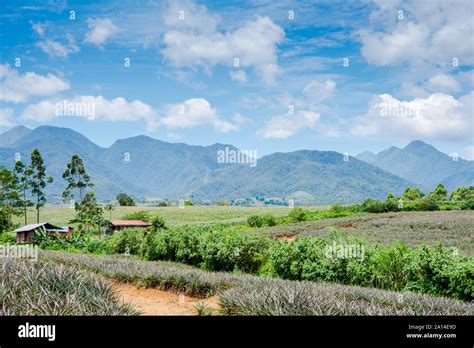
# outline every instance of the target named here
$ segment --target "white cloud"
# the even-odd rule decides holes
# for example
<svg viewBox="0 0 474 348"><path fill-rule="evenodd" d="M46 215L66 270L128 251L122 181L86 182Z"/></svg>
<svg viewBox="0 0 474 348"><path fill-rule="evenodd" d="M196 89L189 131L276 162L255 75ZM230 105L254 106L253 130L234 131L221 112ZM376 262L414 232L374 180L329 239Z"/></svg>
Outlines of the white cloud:
<svg viewBox="0 0 474 348"><path fill-rule="evenodd" d="M370 28L358 31L362 45L362 54L369 63L380 65L399 64L408 63L414 66L425 64L446 66L452 64L453 58L457 58L460 65L470 64L474 58L474 46L466 43L471 42L473 34L472 20L473 12L471 1L458 1L454 3L441 0L433 0L429 1L377 1L378 8L370 15L374 30ZM398 20L399 10L403 10L403 20Z"/></svg>
<svg viewBox="0 0 474 348"><path fill-rule="evenodd" d="M329 79L325 81L319 81L313 80L303 88L303 94L307 97L308 103L313 104L319 103L333 97L336 86L336 84L333 80Z"/></svg>
<svg viewBox="0 0 474 348"><path fill-rule="evenodd" d="M230 123L223 120L219 117L216 111L206 99L200 98L193 98L185 101L181 104L177 104L169 105L165 116L159 122L169 128L191 128L199 126L208 125L212 126L217 131L226 133L228 132L238 130L238 125Z"/></svg>
<svg viewBox="0 0 474 348"><path fill-rule="evenodd" d="M474 145L470 145L466 147L465 146L464 150L466 158L466 159L470 160L474 160Z"/></svg>
<svg viewBox="0 0 474 348"><path fill-rule="evenodd" d="M49 39L37 42L36 45L38 47L47 54L52 57L58 56L59 57L66 57L70 54L79 52L79 48L76 43L72 35L67 34L67 43L65 44L60 43L60 42Z"/></svg>
<svg viewBox="0 0 474 348"><path fill-rule="evenodd" d="M272 118L265 123L264 127L257 132L257 134L265 138L276 138L285 139L302 129L307 128L313 129L318 123L320 118L320 114L312 111L298 111L293 114L289 113L272 117Z"/></svg>
<svg viewBox="0 0 474 348"><path fill-rule="evenodd" d="M0 110L0 126L11 127L13 124L12 117L13 113L13 109L9 108L3 108L1 109Z"/></svg>
<svg viewBox="0 0 474 348"><path fill-rule="evenodd" d="M67 117L76 116L82 116L90 120L117 121L142 121L146 122L148 130L154 130L158 125L158 116L156 111L149 105L139 100L128 102L124 97L119 97L109 100L100 95L98 96L77 96L71 99L62 100L58 99L45 100L35 104L29 105L19 117L26 120L34 120L40 122L47 122L61 116ZM82 114L62 115L58 113L58 105L70 105L73 110L76 106L85 108L83 110L93 111L92 115L86 113Z"/></svg>
<svg viewBox="0 0 474 348"><path fill-rule="evenodd" d="M87 21L89 29L85 36L84 41L85 42L98 46L102 46L107 40L117 32L117 28L110 19L106 18L98 19L88 18Z"/></svg>
<svg viewBox="0 0 474 348"><path fill-rule="evenodd" d="M234 31L223 33L208 30L204 32L197 30L173 30L166 33L164 39L166 46L162 52L165 58L177 67L188 66L201 66L208 68L218 64L235 67L235 58L238 58L238 67L245 68L253 68L263 81L268 84L272 84L278 71L276 49L277 45L283 41L285 35L282 29L267 17L258 17L253 21L248 22L243 26Z"/></svg>
<svg viewBox="0 0 474 348"><path fill-rule="evenodd" d="M426 98L416 98L410 101L400 101L387 94L379 95L373 99L366 114L352 119L352 124L351 133L358 136L372 136L370 135L401 137L408 139L419 138L441 140L453 140L468 139L472 137L473 121L473 104L474 92L457 99L447 94L433 94Z"/></svg>
<svg viewBox="0 0 474 348"><path fill-rule="evenodd" d="M164 21L167 26L180 30L186 29L187 30L191 30L202 33L211 33L215 32L220 20L219 16L208 12L206 6L197 4L191 1L174 1L169 4L164 16Z"/></svg>
<svg viewBox="0 0 474 348"><path fill-rule="evenodd" d="M461 87L457 80L453 77L445 74L439 74L429 79L427 83L427 87L434 92L445 92L447 93L459 91Z"/></svg>
<svg viewBox="0 0 474 348"><path fill-rule="evenodd" d="M235 71L230 71L229 73L231 80L236 81L243 84L248 82L247 76L244 70L237 70Z"/></svg>
<svg viewBox="0 0 474 348"><path fill-rule="evenodd" d="M15 69L11 69L9 65L0 65L0 100L17 103L27 101L30 97L45 96L50 96L70 88L70 86L68 82L50 73L45 76L40 75L33 72L27 72L23 74L19 74Z"/></svg>

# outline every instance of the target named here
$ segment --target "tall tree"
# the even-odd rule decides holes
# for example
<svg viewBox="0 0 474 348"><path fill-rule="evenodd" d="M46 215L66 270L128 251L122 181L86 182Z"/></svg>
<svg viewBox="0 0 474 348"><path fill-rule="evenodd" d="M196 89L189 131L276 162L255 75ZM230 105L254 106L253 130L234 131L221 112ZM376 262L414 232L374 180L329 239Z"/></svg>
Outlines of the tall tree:
<svg viewBox="0 0 474 348"><path fill-rule="evenodd" d="M21 196L20 201L20 205L21 205L24 217L24 222L26 226L27 223L27 208L32 205L32 202L28 199L27 194L28 190L31 186L31 182L32 168L30 167L26 167L21 160L15 162L14 173L17 179L17 186Z"/></svg>
<svg viewBox="0 0 474 348"><path fill-rule="evenodd" d="M20 196L18 190L17 182L18 182L17 178L13 172L4 167L0 169L0 223L4 226L0 226L0 230L13 226L12 217L14 215L18 215L22 212L18 209Z"/></svg>
<svg viewBox="0 0 474 348"><path fill-rule="evenodd" d="M62 195L64 200L72 199L77 198L74 191L78 191L79 195L79 202L82 202L84 197L83 192L86 188L94 186L94 184L90 182L90 177L87 173L83 162L81 158L76 154L74 154L71 159L70 163L67 163L67 167L63 174L63 178L67 180L68 184Z"/></svg>
<svg viewBox="0 0 474 348"><path fill-rule="evenodd" d="M43 159L38 149L36 147L31 154L31 163L30 167L32 180L31 181L31 189L32 194L35 199L35 207L37 214L37 223L39 223L40 209L47 202L46 196L43 191L47 183L53 182L53 177L46 177L46 167L44 163Z"/></svg>

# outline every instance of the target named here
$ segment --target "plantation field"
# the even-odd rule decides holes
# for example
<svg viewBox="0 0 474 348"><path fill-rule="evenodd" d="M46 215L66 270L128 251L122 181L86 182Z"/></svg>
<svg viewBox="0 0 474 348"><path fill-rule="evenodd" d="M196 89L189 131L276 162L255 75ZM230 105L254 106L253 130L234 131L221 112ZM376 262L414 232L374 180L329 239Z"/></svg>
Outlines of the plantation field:
<svg viewBox="0 0 474 348"><path fill-rule="evenodd" d="M118 282L133 284L141 287L161 289L204 298L211 296L217 296L220 309L212 314L229 315L473 315L473 304L451 299L409 292L398 292L326 283L318 283L302 281L292 281L242 274L235 274L223 272L209 272L178 263L159 261L143 261L133 257L113 256L96 256L84 254L48 251L40 253L43 260L95 273Z"/></svg>
<svg viewBox="0 0 474 348"><path fill-rule="evenodd" d="M441 244L458 248L461 254L474 255L474 211L465 210L461 211L404 212L354 215L354 216L282 225L257 229L259 233L275 238L286 236L315 236L326 237L336 228L356 237L382 245L389 245L395 242L402 242L409 246L416 246L422 244L434 245Z"/></svg>
<svg viewBox="0 0 474 348"><path fill-rule="evenodd" d="M277 216L282 216L287 215L290 211L289 207L279 206L250 207L230 206L187 206L183 208L175 207L160 207L138 206L129 207L117 206L112 213L112 220L119 219L126 214L139 211L148 211L151 217L156 216L160 216L164 218L168 226L197 225L208 225L222 223L229 223L244 222L249 216L263 214L271 213ZM73 218L76 212L67 205L47 205L40 210L40 221L46 221L59 226L67 225L69 221ZM28 219L28 223L36 223L36 211L30 207L27 215ZM14 223L24 224L24 217L14 217ZM308 207L311 209L322 209L328 207ZM107 211L104 216L109 219L109 214Z"/></svg>

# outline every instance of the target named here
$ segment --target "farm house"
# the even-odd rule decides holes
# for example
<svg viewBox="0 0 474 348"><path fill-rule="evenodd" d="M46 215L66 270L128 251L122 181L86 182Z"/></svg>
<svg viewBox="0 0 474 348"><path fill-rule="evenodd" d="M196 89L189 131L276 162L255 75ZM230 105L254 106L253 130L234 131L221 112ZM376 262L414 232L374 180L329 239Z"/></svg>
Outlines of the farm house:
<svg viewBox="0 0 474 348"><path fill-rule="evenodd" d="M13 231L16 235L16 240L17 244L26 244L31 243L34 239L35 233L43 231L50 235L58 235L63 238L69 238L72 236L73 228L68 226L60 227L55 226L47 222L26 225Z"/></svg>
<svg viewBox="0 0 474 348"><path fill-rule="evenodd" d="M115 221L111 221L107 229L107 233L113 233L113 232L122 230L126 228L143 228L150 227L152 224L148 222L141 220L113 220Z"/></svg>

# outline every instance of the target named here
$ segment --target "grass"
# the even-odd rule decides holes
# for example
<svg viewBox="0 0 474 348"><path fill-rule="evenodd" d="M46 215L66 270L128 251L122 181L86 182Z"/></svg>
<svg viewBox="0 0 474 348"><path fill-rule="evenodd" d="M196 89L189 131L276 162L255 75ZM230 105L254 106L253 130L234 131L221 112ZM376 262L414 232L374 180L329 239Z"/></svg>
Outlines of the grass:
<svg viewBox="0 0 474 348"><path fill-rule="evenodd" d="M411 247L415 247L424 244L433 246L439 244L457 248L461 254L474 255L474 244L472 238L474 230L474 211L463 211L404 212L356 215L348 217L310 221L294 224L280 225L258 229L257 232L273 238L284 236L315 236L326 237L330 235L335 227L353 236L370 242L387 246L397 242L401 242Z"/></svg>
<svg viewBox="0 0 474 348"><path fill-rule="evenodd" d="M177 263L142 261L132 257L108 256L97 256L59 252L41 252L40 258L69 266L76 266L88 271L92 271L118 281L133 283L139 286L158 288L203 297L217 294L221 307L221 314L228 315L398 315L474 315L474 305L455 300L405 292L395 292L331 284L281 280L272 278L217 272L207 272ZM202 315L207 312L205 308L201 308Z"/></svg>
<svg viewBox="0 0 474 348"><path fill-rule="evenodd" d="M0 266L0 314L7 315L55 315L59 316L70 315L135 315L139 314L132 306L120 302L118 293L105 281L101 278L73 267L61 265L43 260L35 262L27 260L13 259L4 259Z"/></svg>

